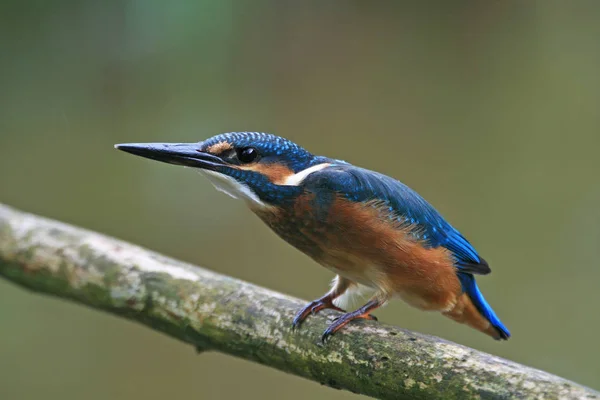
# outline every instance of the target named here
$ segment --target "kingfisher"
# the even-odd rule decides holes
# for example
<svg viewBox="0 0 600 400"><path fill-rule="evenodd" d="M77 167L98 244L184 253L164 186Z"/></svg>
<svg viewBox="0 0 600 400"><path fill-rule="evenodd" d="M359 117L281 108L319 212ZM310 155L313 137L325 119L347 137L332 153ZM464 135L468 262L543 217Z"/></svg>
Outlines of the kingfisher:
<svg viewBox="0 0 600 400"><path fill-rule="evenodd" d="M291 325L297 329L307 317L325 309L333 309L344 313L324 331L321 339L325 342L329 337L352 321L358 319L377 320L371 313L394 298L400 298L410 305L426 311L437 311L450 318L480 331L497 340L507 340L511 335L486 301L476 283L475 275L485 275L491 272L489 265L462 234L443 218L437 210L412 189L394 178L336 159L315 155L289 140L271 134L255 132L231 132L217 135L197 143L135 143L114 145L117 149L139 156L167 163L194 168L206 176L216 189L245 202L250 209L280 237L324 267L336 274L330 290L323 296L309 303L297 313ZM365 305L347 313L346 308L359 297L369 298Z"/></svg>

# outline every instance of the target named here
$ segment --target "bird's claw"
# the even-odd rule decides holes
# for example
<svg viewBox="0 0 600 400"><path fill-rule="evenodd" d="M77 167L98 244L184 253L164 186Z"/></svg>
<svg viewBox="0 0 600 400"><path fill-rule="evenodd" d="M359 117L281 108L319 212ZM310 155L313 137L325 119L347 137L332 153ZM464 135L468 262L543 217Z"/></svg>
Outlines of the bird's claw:
<svg viewBox="0 0 600 400"><path fill-rule="evenodd" d="M329 339L335 332L335 331L331 329L331 326L324 331L321 337L321 340L322 344L326 344Z"/></svg>
<svg viewBox="0 0 600 400"><path fill-rule="evenodd" d="M322 298L311 302L308 304L299 311L294 318L292 324L292 330L296 330L309 315L315 315L319 312L324 309L333 309L344 312L343 310L333 304L332 299L328 298Z"/></svg>
<svg viewBox="0 0 600 400"><path fill-rule="evenodd" d="M292 322L292 331L295 331L301 324L303 319L300 318L300 315L296 315Z"/></svg>
<svg viewBox="0 0 600 400"><path fill-rule="evenodd" d="M330 337L349 322L353 319L347 314L345 314L333 320L333 323L328 326L323 333L321 337L321 341L324 345L328 341Z"/></svg>
<svg viewBox="0 0 600 400"><path fill-rule="evenodd" d="M378 318L375 316L371 314L369 314L364 318L368 320L378 321Z"/></svg>
<svg viewBox="0 0 600 400"><path fill-rule="evenodd" d="M345 314L334 319L330 326L324 331L321 338L321 341L324 345L328 341L330 337L342 328L352 321L358 319L363 319L377 321L377 319L374 315L370 314L358 314L355 312Z"/></svg>

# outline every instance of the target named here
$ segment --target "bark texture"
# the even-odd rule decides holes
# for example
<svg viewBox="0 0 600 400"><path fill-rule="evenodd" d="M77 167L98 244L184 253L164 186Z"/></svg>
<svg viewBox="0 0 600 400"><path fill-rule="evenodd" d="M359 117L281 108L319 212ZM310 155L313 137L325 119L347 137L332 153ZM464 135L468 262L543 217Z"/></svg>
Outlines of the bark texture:
<svg viewBox="0 0 600 400"><path fill-rule="evenodd" d="M384 399L600 399L600 393L559 377L434 337L371 321L358 322L337 334L324 346L319 343L321 334L337 313L326 312L307 320L299 330L292 331L291 322L295 313L305 302L276 292L175 260L125 242L58 222L18 211L0 204L0 276L34 291L68 299L136 321L194 346L199 350L215 350L250 360L333 387Z"/></svg>

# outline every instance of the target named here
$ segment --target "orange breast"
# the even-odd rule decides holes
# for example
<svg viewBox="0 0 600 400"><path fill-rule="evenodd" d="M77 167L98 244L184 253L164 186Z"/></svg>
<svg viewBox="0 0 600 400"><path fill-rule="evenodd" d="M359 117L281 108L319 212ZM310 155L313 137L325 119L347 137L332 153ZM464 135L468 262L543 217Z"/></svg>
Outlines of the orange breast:
<svg viewBox="0 0 600 400"><path fill-rule="evenodd" d="M461 292L461 288L450 252L444 248L427 248L410 233L417 227L396 224L385 208L375 203L355 203L340 197L335 198L326 212L316 211L310 195L306 195L297 201L293 209L282 211L276 215L272 214L268 217L261 216L279 235L326 267L343 276L354 281L380 290L392 296L397 295L412 305L424 309L445 311L452 308Z"/></svg>

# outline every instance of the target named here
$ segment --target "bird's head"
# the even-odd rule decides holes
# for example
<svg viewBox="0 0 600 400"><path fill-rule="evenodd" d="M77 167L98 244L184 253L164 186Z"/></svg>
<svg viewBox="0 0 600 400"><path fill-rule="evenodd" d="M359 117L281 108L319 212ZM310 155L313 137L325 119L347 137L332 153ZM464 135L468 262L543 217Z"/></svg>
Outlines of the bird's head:
<svg viewBox="0 0 600 400"><path fill-rule="evenodd" d="M233 132L218 135L198 143L152 143L118 144L116 148L132 154L159 161L194 168L205 174L217 189L226 193L233 197L245 200L251 207L258 208L284 203L293 199L299 192L299 185L307 175L327 166L330 161L323 157L315 156L291 141L274 135L254 132Z"/></svg>

